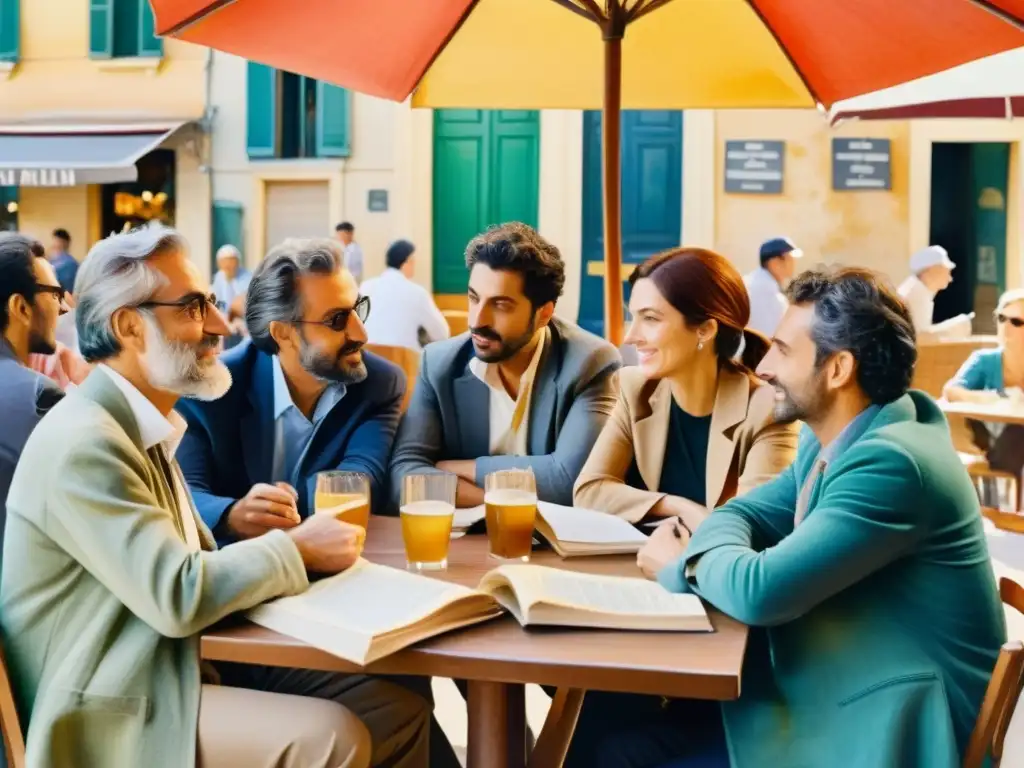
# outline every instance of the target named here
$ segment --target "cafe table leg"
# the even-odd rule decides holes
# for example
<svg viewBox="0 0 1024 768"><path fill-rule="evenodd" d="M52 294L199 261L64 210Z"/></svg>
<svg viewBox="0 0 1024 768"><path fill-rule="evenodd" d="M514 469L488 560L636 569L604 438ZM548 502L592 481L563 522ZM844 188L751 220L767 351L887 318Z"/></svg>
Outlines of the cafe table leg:
<svg viewBox="0 0 1024 768"><path fill-rule="evenodd" d="M522 768L525 764L525 690L522 684L477 681L469 680L468 685L468 768Z"/></svg>

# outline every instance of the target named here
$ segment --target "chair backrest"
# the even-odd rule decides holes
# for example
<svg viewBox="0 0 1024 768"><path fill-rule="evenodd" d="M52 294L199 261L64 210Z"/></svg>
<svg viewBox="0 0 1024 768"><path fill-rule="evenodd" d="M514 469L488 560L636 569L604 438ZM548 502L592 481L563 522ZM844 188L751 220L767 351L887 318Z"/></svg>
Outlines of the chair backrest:
<svg viewBox="0 0 1024 768"><path fill-rule="evenodd" d="M372 344L366 344L365 349L399 366L405 374L407 379L407 386L402 405L402 413L404 413L409 403L418 374L420 359L420 353L416 351L403 347Z"/></svg>
<svg viewBox="0 0 1024 768"><path fill-rule="evenodd" d="M943 386L951 379L971 354L977 350L995 347L999 343L995 337L976 336L971 338L918 344L918 356L912 383L913 388L922 390L937 398L941 396Z"/></svg>
<svg viewBox="0 0 1024 768"><path fill-rule="evenodd" d="M13 691L2 648L0 648L0 732L2 732L7 768L26 768L24 737L15 703Z"/></svg>
<svg viewBox="0 0 1024 768"><path fill-rule="evenodd" d="M963 762L963 768L980 768L984 765L986 757L990 755L992 768L997 768L1002 757L1003 745L1011 718L1024 688L1024 645L1019 641L1011 641L1004 644L997 659ZM1000 583L1000 593L1003 603L1024 614L1024 587L1009 578L1001 578Z"/></svg>

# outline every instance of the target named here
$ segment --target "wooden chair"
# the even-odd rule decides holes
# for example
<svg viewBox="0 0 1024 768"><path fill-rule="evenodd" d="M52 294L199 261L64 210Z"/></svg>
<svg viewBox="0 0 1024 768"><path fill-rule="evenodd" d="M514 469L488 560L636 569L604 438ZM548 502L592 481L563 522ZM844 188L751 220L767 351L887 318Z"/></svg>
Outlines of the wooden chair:
<svg viewBox="0 0 1024 768"><path fill-rule="evenodd" d="M973 336L967 339L922 343L918 345L918 356L912 383L913 388L922 390L937 398L941 396L943 386L952 378L960 367L974 351L997 346L998 342L995 337L983 336Z"/></svg>
<svg viewBox="0 0 1024 768"><path fill-rule="evenodd" d="M985 494L985 481L992 481L998 489L999 483L1006 483L1006 496L1010 503L1009 512L1017 512L1021 507L1020 501L1019 478L1012 473L992 468L982 456L960 452L960 458L975 486L983 505L987 505L990 503Z"/></svg>
<svg viewBox="0 0 1024 768"><path fill-rule="evenodd" d="M561 768L565 759L581 709L586 690L580 689L558 688L552 700L551 706L528 762L528 768Z"/></svg>
<svg viewBox="0 0 1024 768"><path fill-rule="evenodd" d="M365 349L398 365L403 371L407 378L407 386L402 405L402 414L407 409L418 374L420 358L420 353L404 347L370 344L366 344Z"/></svg>
<svg viewBox="0 0 1024 768"><path fill-rule="evenodd" d="M1009 641L1002 646L982 703L981 709L969 742L962 768L981 768L987 757L991 757L991 768L998 768L1002 757L1004 740L1013 714L1024 688L1024 645L1019 641ZM1009 578L1001 578L1000 583L1000 593L1003 603L1024 614L1024 587Z"/></svg>
<svg viewBox="0 0 1024 768"><path fill-rule="evenodd" d="M0 648L0 731L3 735L4 751L8 768L25 768L26 764L25 751L26 751L24 737L14 699L13 691L2 648Z"/></svg>

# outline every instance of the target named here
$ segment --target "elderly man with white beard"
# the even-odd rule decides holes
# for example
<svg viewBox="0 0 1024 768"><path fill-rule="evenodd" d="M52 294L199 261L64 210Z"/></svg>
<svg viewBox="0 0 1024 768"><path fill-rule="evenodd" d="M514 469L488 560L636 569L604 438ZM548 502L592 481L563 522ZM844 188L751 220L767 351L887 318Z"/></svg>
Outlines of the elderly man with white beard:
<svg viewBox="0 0 1024 768"><path fill-rule="evenodd" d="M111 768L190 768L195 765L270 768L369 766L371 757L370 734L359 718L336 700L289 695L287 680L260 691L201 684L198 634L225 615L308 588L307 571L334 573L348 568L361 554L363 529L321 516L220 550L195 510L173 455L186 426L172 408L179 397L216 399L231 386L231 375L215 355L218 339L229 330L179 234L165 227L153 226L104 239L93 247L77 274L78 330L83 357L98 365L85 382L48 413L34 431L23 452L10 489L0 602L0 623L23 726L27 725L28 768L75 765ZM406 710L395 709L387 691L378 690L380 708L395 718L394 729L410 735L411 752L425 739L429 713L422 701L394 685Z"/></svg>

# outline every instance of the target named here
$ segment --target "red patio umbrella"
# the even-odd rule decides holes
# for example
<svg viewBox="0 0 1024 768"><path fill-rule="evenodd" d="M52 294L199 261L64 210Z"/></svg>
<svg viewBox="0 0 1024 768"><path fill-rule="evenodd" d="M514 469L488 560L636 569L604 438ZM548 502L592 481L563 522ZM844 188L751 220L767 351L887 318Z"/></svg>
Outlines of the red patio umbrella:
<svg viewBox="0 0 1024 768"><path fill-rule="evenodd" d="M414 106L523 109L562 108L603 109L605 268L605 331L614 344L622 340L619 118L621 107L655 109L793 107L830 107L837 101L904 82L1024 44L1024 0L301 0L152 0L159 32L370 94L401 101L413 94Z"/></svg>

